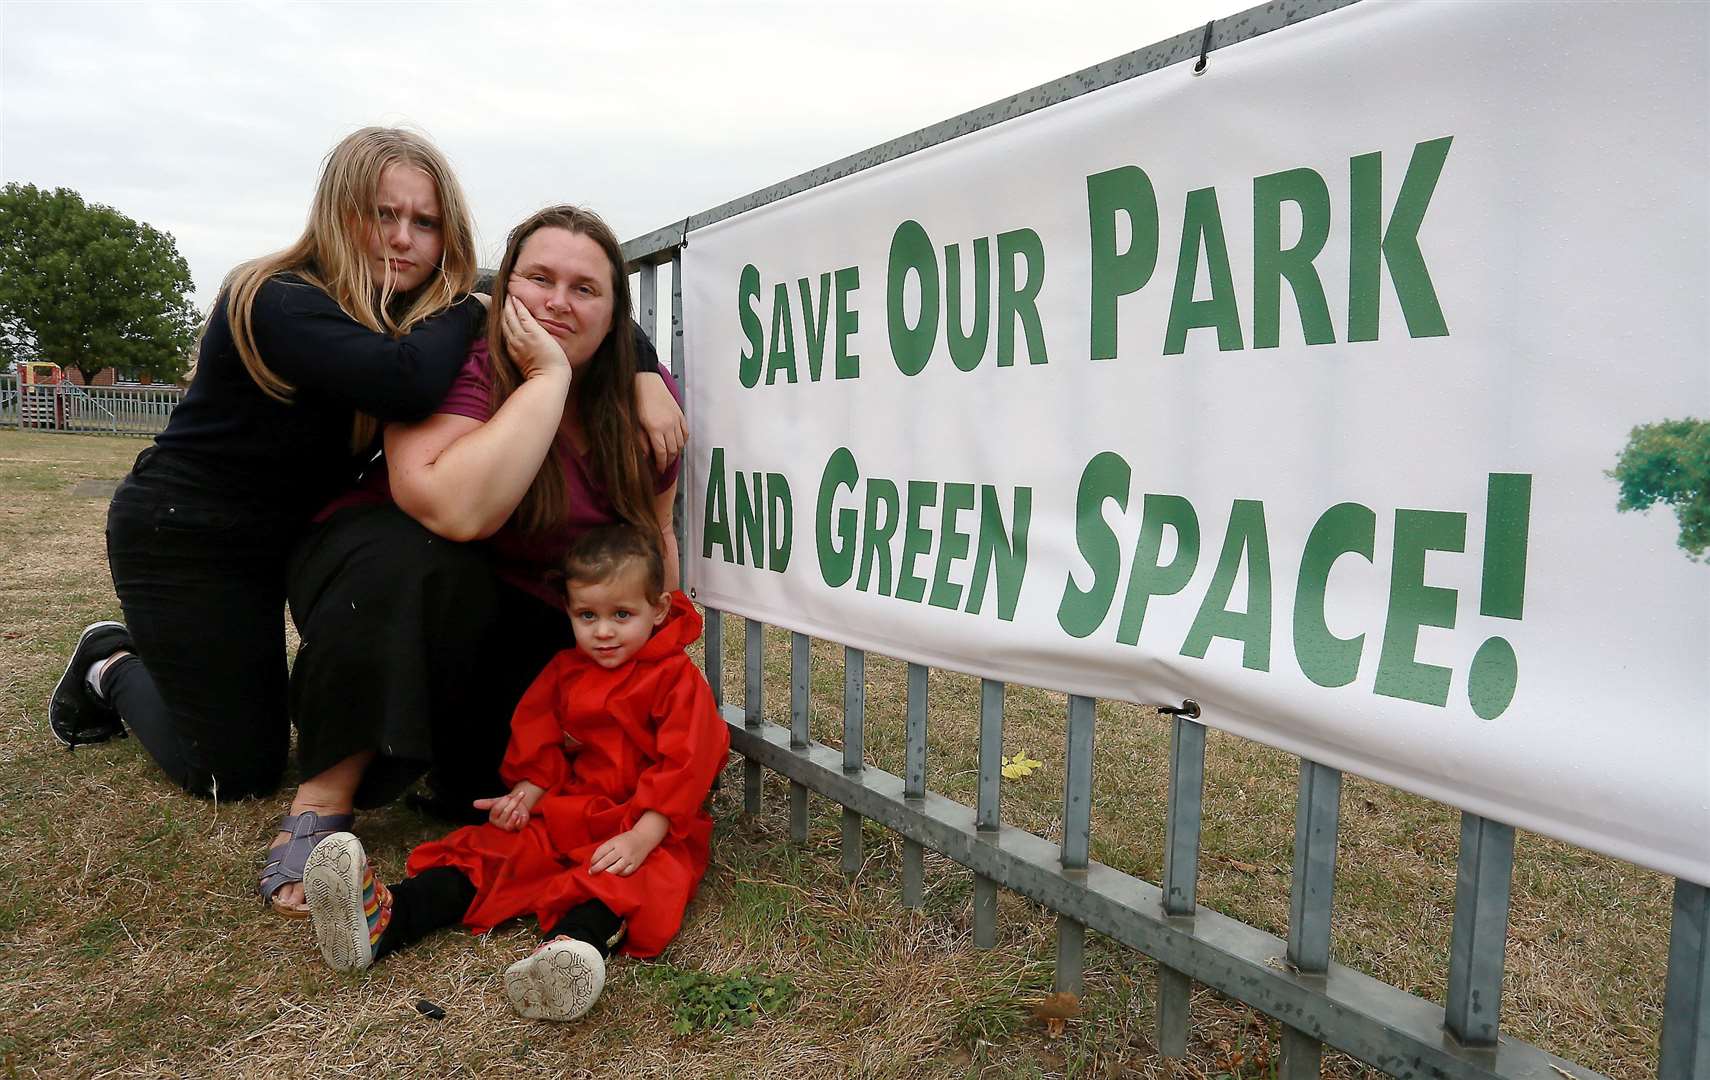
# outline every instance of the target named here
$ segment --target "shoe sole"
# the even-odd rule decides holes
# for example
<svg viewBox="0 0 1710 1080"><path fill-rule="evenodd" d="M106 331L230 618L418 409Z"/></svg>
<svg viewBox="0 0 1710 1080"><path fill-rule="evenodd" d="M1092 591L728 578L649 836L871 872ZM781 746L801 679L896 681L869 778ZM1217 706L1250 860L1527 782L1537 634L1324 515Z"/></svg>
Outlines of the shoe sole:
<svg viewBox="0 0 1710 1080"><path fill-rule="evenodd" d="M504 976L506 994L516 1012L526 1018L561 1022L575 1020L586 1014L600 997L605 981L605 963L593 946L579 941L552 942L508 968Z"/></svg>
<svg viewBox="0 0 1710 1080"><path fill-rule="evenodd" d="M50 730L57 741L69 748L111 738L123 729L121 724L113 734L87 740L70 738L61 732L59 725L55 723L53 715L63 698L68 698L78 693L72 671L78 666L80 655L86 642L97 631L109 628L124 629L124 624L111 620L92 623L82 631L64 672L55 687L50 698L49 714Z"/></svg>
<svg viewBox="0 0 1710 1080"><path fill-rule="evenodd" d="M363 876L367 861L360 841L351 833L337 833L318 844L307 858L303 880L305 895L319 950L327 964L336 971L351 972L365 969L371 965L373 957L368 924L363 907Z"/></svg>

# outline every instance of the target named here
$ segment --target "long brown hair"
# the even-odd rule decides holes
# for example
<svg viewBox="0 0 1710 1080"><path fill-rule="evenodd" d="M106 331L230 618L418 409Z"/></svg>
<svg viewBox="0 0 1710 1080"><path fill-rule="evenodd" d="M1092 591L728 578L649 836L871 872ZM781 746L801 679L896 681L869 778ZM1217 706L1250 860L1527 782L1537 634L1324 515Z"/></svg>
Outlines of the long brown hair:
<svg viewBox="0 0 1710 1080"><path fill-rule="evenodd" d="M423 136L405 129L365 127L342 139L325 158L304 232L290 247L237 266L224 282L227 316L240 359L253 380L269 396L288 403L295 389L267 366L256 345L251 316L256 295L265 281L280 273L292 272L328 294L351 319L372 331L400 337L420 322L445 310L473 288L477 263L473 228L464 195L444 156ZM395 313L390 281L375 281L366 250L366 232L375 218L381 173L395 163L420 169L433 180L440 205L444 254L434 272L413 294L405 296L401 313ZM359 446L369 442L378 427L372 419L359 414L352 440Z"/></svg>
<svg viewBox="0 0 1710 1080"><path fill-rule="evenodd" d="M632 303L619 240L603 220L589 209L563 204L540 210L510 232L502 261L495 274L488 327L491 408L495 412L525 378L503 339L498 313L504 311L509 295L509 281L527 239L542 228L559 228L591 239L604 251L610 265L612 309L610 329L588 362L575 372L570 393L574 416L588 440L595 479L622 519L655 532L661 527L655 510L654 471L638 440L635 382L637 352L632 325ZM565 456L574 452L563 429L515 512L515 522L526 532L546 531L565 521Z"/></svg>

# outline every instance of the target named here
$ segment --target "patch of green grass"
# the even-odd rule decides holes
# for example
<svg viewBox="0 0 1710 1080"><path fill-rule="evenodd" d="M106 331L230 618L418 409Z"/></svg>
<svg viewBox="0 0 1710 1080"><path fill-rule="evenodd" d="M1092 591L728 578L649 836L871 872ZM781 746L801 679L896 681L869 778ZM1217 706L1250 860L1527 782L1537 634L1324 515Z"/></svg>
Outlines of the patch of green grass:
<svg viewBox="0 0 1710 1080"><path fill-rule="evenodd" d="M75 948L78 954L86 959L99 959L109 954L117 942L125 938L125 931L120 919L110 915L103 915L87 922L78 928Z"/></svg>
<svg viewBox="0 0 1710 1080"><path fill-rule="evenodd" d="M998 1043L1007 1041L1018 1033L1027 1020L1027 1014L1014 997L1006 993L998 993L958 1002L951 1007L950 1030L958 1043L970 1045L980 1042Z"/></svg>
<svg viewBox="0 0 1710 1080"><path fill-rule="evenodd" d="M0 934L12 934L29 924L35 914L43 909L45 901L40 889L24 875L8 866L0 866Z"/></svg>
<svg viewBox="0 0 1710 1080"><path fill-rule="evenodd" d="M797 991L788 975L773 976L735 971L719 975L685 969L662 963L648 966L644 977L666 990L671 1016L671 1030L679 1036L699 1032L715 1032L750 1027L759 1019L780 1014L786 1010Z"/></svg>

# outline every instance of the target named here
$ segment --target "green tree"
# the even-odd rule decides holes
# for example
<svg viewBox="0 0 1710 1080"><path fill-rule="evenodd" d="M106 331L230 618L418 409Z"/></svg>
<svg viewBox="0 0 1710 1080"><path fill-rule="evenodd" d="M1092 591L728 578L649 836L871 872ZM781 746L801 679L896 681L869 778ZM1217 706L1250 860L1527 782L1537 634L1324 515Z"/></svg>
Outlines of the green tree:
<svg viewBox="0 0 1710 1080"><path fill-rule="evenodd" d="M1644 510L1657 503L1673 506L1679 523L1679 545L1692 557L1703 558L1710 545L1710 422L1687 418L1638 426L1632 430L1628 442L1610 475L1620 486L1619 511Z"/></svg>
<svg viewBox="0 0 1710 1080"><path fill-rule="evenodd" d="M158 380L175 380L187 371L200 318L188 298L193 285L189 270L172 237L107 206L86 203L77 192L64 188L46 191L29 184L9 183L0 189L0 352L17 359L43 359L80 370L87 381L107 365Z"/></svg>

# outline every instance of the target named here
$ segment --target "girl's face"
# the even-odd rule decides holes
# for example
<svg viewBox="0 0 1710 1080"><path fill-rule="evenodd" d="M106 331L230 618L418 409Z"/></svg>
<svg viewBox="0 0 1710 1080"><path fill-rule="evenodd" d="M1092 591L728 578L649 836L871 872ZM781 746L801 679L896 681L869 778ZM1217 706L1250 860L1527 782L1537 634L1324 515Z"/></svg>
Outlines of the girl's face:
<svg viewBox="0 0 1710 1080"><path fill-rule="evenodd" d="M670 606L663 596L649 601L645 569L630 568L603 582L570 581L567 586L571 621L577 645L604 669L616 668L630 660L650 638L654 630L667 616Z"/></svg>
<svg viewBox="0 0 1710 1080"><path fill-rule="evenodd" d="M573 369L587 363L611 329L614 306L611 264L602 248L588 236L554 226L537 229L524 242L507 285L509 293L521 301L533 317L558 341Z"/></svg>
<svg viewBox="0 0 1710 1080"><path fill-rule="evenodd" d="M395 163L386 167L380 177L374 218L369 227L366 246L376 282L390 280L391 289L398 293L411 291L423 284L437 269L444 247L441 212L435 183L427 172L413 166Z"/></svg>

